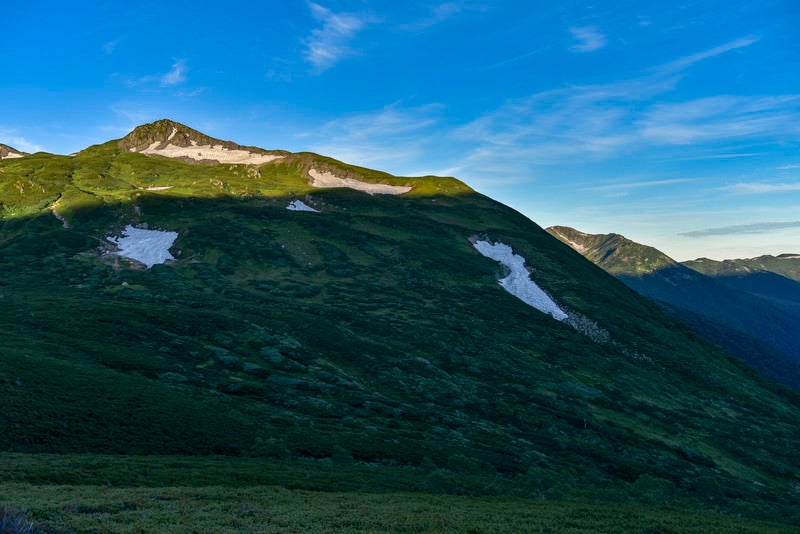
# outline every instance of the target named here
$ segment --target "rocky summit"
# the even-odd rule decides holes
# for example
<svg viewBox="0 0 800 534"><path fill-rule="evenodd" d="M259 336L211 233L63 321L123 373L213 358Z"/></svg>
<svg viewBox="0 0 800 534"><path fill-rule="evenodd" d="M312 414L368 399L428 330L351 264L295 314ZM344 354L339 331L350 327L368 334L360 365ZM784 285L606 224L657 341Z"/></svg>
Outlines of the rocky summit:
<svg viewBox="0 0 800 534"><path fill-rule="evenodd" d="M21 152L7 145L0 143L0 159L10 159L22 157L26 155L24 152Z"/></svg>

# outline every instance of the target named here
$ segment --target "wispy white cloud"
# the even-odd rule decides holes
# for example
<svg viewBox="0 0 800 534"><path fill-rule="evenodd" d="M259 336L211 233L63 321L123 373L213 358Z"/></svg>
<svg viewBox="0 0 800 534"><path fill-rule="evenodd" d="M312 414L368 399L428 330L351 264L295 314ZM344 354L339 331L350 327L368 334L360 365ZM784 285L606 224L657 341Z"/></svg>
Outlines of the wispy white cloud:
<svg viewBox="0 0 800 534"><path fill-rule="evenodd" d="M569 31L576 42L570 47L570 51L582 53L592 52L603 48L606 44L606 36L595 26L586 26L582 27L570 27Z"/></svg>
<svg viewBox="0 0 800 534"><path fill-rule="evenodd" d="M644 137L656 143L679 145L757 136L779 136L791 133L800 133L798 122L800 115L800 95L783 95L779 96L759 97L715 96L671 104L652 105L639 119L639 126Z"/></svg>
<svg viewBox="0 0 800 534"><path fill-rule="evenodd" d="M752 182L750 183L739 183L721 188L720 189L742 194L758 194L783 192L800 191L800 182L788 183L774 183Z"/></svg>
<svg viewBox="0 0 800 534"><path fill-rule="evenodd" d="M660 66L658 69L665 72L675 72L683 70L701 61L721 55L731 51L747 47L759 41L759 38L754 36L746 36L700 52L682 57L676 60Z"/></svg>
<svg viewBox="0 0 800 534"><path fill-rule="evenodd" d="M787 170L800 169L800 164L787 164L789 165L783 165L776 168L779 170Z"/></svg>
<svg viewBox="0 0 800 534"><path fill-rule="evenodd" d="M147 122L157 115L158 111L149 107L133 102L118 102L111 105L109 108L114 114L126 120L135 125L138 125Z"/></svg>
<svg viewBox="0 0 800 534"><path fill-rule="evenodd" d="M159 81L162 87L167 87L179 85L185 82L188 69L184 60L176 60L169 71L161 76Z"/></svg>
<svg viewBox="0 0 800 534"><path fill-rule="evenodd" d="M158 74L152 74L135 78L122 78L123 83L131 88L149 88L151 89L156 87L169 88L181 85L187 81L187 73L189 69L184 59L176 59L172 64L170 69L166 72Z"/></svg>
<svg viewBox="0 0 800 534"><path fill-rule="evenodd" d="M203 93L208 88L204 87L199 87L189 90L179 90L175 92L175 96L183 98L191 98L199 95Z"/></svg>
<svg viewBox="0 0 800 534"><path fill-rule="evenodd" d="M122 40L123 39L117 39L104 43L102 46L103 50L106 55L111 55Z"/></svg>
<svg viewBox="0 0 800 534"><path fill-rule="evenodd" d="M304 41L306 48L304 54L307 61L311 63L318 72L326 70L345 57L353 53L351 42L358 32L374 20L371 16L348 13L335 13L329 9L315 3L309 3L313 18L322 24L322 27L313 29L310 36Z"/></svg>
<svg viewBox="0 0 800 534"><path fill-rule="evenodd" d="M800 95L756 96L716 96L666 103L664 96L673 93L683 74L682 70L699 62L752 44L756 38L743 38L672 62L668 68L650 70L638 77L600 85L574 86L537 93L528 97L507 102L457 129L455 135L467 145L468 155L463 163L478 169L500 158L518 161L517 171L539 165L557 165L573 161L577 155L584 160L613 158L655 147L691 147L691 151L678 157L697 155L697 151L719 151L732 158L737 146L749 146L755 143L773 143L796 138L800 132Z"/></svg>
<svg viewBox="0 0 800 534"><path fill-rule="evenodd" d="M453 17L467 8L464 2L446 2L430 7L428 14L424 17L414 22L398 26L399 29L406 31L420 31L428 29L437 25Z"/></svg>
<svg viewBox="0 0 800 534"><path fill-rule="evenodd" d="M490 63L476 68L476 70L483 71L490 70L516 63L542 53L550 48L553 45L544 45L515 56Z"/></svg>
<svg viewBox="0 0 800 534"><path fill-rule="evenodd" d="M685 232L678 235L689 237L702 237L728 235L747 234L760 234L769 233L774 231L795 228L800 228L800 221L787 221L783 222L759 222L747 224L718 227Z"/></svg>
<svg viewBox="0 0 800 534"><path fill-rule="evenodd" d="M13 129L0 127L0 142L22 152L33 153L45 150L42 146L36 143L32 142L21 136L17 135Z"/></svg>
<svg viewBox="0 0 800 534"><path fill-rule="evenodd" d="M678 178L676 179L652 180L645 180L633 182L617 183L589 187L583 188L583 190L590 191L608 191L628 189L634 189L665 186L672 185L695 182L698 180L694 178Z"/></svg>
<svg viewBox="0 0 800 534"><path fill-rule="evenodd" d="M110 105L108 109L119 118L118 122L99 126L99 130L109 135L118 135L122 136L127 134L137 126L168 116L168 112L134 101L120 101Z"/></svg>
<svg viewBox="0 0 800 534"><path fill-rule="evenodd" d="M740 153L723 153L701 154L695 154L681 157L680 159L688 161L709 160L741 159L744 158L754 158L763 156L765 152L742 152Z"/></svg>
<svg viewBox="0 0 800 534"><path fill-rule="evenodd" d="M433 146L436 128L443 109L438 103L415 107L403 107L399 104L393 104L377 111L355 115L323 124L320 128L308 132L303 135L313 151L330 155L344 161L361 165L388 169L392 172L411 174L411 167L422 154L433 153Z"/></svg>
<svg viewBox="0 0 800 534"><path fill-rule="evenodd" d="M471 156L473 163L486 158L522 159L538 164L557 163L576 154L594 158L614 154L636 142L636 132L630 127L631 117L630 102L642 90L625 83L606 86L574 87L539 93L527 98L509 102L458 129L454 134L461 140L478 145Z"/></svg>

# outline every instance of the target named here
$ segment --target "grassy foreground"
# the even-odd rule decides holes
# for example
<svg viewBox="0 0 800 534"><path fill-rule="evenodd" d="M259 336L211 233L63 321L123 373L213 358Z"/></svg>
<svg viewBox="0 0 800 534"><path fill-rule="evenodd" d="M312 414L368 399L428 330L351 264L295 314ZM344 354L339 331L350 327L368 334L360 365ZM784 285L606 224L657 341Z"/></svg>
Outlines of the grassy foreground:
<svg viewBox="0 0 800 534"><path fill-rule="evenodd" d="M282 461L240 458L171 456L71 455L1 453L0 458L0 511L12 512L42 533L215 532L514 532L726 532L793 532L793 526L720 513L712 506L699 508L693 503L658 499L644 502L644 491L633 495L575 487L557 494L540 493L538 498L522 498L507 494L514 488L497 486L482 478L389 466L329 463L310 460Z"/></svg>
<svg viewBox="0 0 800 534"><path fill-rule="evenodd" d="M3 505L12 499L15 506L26 509L29 517L42 532L95 532L122 533L145 532L431 532L487 533L554 532L694 532L702 533L791 532L790 527L705 513L685 513L666 508L525 500L507 497L476 497L398 493L333 493L292 490L274 486L236 488L213 486L201 487L131 488L88 486L12 484L0 484Z"/></svg>

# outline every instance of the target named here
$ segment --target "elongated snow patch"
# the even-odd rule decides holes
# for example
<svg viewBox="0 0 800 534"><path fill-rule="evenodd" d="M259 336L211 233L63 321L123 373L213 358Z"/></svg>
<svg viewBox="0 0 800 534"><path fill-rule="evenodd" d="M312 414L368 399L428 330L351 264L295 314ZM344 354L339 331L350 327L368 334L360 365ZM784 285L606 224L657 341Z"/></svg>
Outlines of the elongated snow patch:
<svg viewBox="0 0 800 534"><path fill-rule="evenodd" d="M206 160L212 160L220 163L260 165L284 157L277 155L263 154L237 149L228 149L221 145L198 145L194 142L187 148L169 144L159 149L160 142L155 142L140 152L144 154L177 158L184 157L199 161Z"/></svg>
<svg viewBox="0 0 800 534"><path fill-rule="evenodd" d="M397 195L409 192L412 188L409 186L400 186L378 183L371 183L365 182L351 178L343 178L335 175L329 172L321 172L311 168L308 173L311 178L311 185L315 187L324 188L334 188L345 187L365 192L371 195L376 194L384 194Z"/></svg>
<svg viewBox="0 0 800 534"><path fill-rule="evenodd" d="M502 243L492 244L486 241L477 241L472 245L483 255L499 262L511 271L509 275L498 282L507 291L529 305L545 313L549 314L559 321L567 319L568 315L560 309L557 305L535 282L530 279L529 273L525 266L525 260L522 256L513 253L511 247Z"/></svg>
<svg viewBox="0 0 800 534"><path fill-rule="evenodd" d="M123 237L107 236L107 240L115 244L120 250L113 253L118 255L136 260L144 264L149 268L156 264L163 264L166 260L175 259L168 251L178 237L178 232L142 229L127 225L123 232Z"/></svg>
<svg viewBox="0 0 800 534"><path fill-rule="evenodd" d="M314 212L319 213L319 210L313 208L313 207L309 206L300 200L293 200L287 205L286 209L293 211L303 211Z"/></svg>

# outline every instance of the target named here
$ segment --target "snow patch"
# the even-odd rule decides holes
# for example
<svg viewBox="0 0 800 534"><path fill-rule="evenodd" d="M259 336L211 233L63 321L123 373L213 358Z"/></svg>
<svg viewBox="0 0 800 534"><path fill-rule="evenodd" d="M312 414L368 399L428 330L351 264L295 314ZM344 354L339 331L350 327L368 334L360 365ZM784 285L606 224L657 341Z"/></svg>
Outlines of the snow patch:
<svg viewBox="0 0 800 534"><path fill-rule="evenodd" d="M172 189L175 186L152 186L144 188L144 190L149 191L160 191Z"/></svg>
<svg viewBox="0 0 800 534"><path fill-rule="evenodd" d="M24 155L19 153L11 152L9 151L7 155L3 157L0 157L0 159L6 159L19 158L24 157Z"/></svg>
<svg viewBox="0 0 800 534"><path fill-rule="evenodd" d="M319 213L319 210L313 208L313 207L309 206L300 200L292 200L285 209L295 211L303 211L314 212Z"/></svg>
<svg viewBox="0 0 800 534"><path fill-rule="evenodd" d="M123 237L106 236L106 239L117 246L120 250L113 253L121 256L130 258L145 264L148 269L156 264L160 264L175 258L169 253L169 249L178 237L178 232L141 229L129 225L122 231Z"/></svg>
<svg viewBox="0 0 800 534"><path fill-rule="evenodd" d="M162 143L157 141L141 151L142 154L157 155L174 158L184 157L199 161L206 160L213 160L219 163L260 165L284 157L278 155L262 154L236 149L228 149L221 145L198 145L192 140L192 146L184 147L169 144L161 148L157 147Z"/></svg>
<svg viewBox="0 0 800 534"><path fill-rule="evenodd" d="M341 178L329 172L321 172L311 168L308 173L311 178L311 185L315 187L324 188L330 188L345 187L365 192L371 195L376 194L384 194L397 195L409 192L412 188L409 186L397 186L386 184L365 182L350 178Z"/></svg>
<svg viewBox="0 0 800 534"><path fill-rule="evenodd" d="M62 223L62 227L66 228L70 228L70 226L68 222L62 215L58 214L54 207L51 208L51 213Z"/></svg>
<svg viewBox="0 0 800 534"><path fill-rule="evenodd" d="M493 244L480 240L473 243L474 247L484 256L498 261L510 270L510 274L498 282L507 291L529 305L545 313L549 314L559 321L566 320L568 316L535 282L530 279L529 273L525 266L525 260L522 256L513 253L511 247L502 243Z"/></svg>

